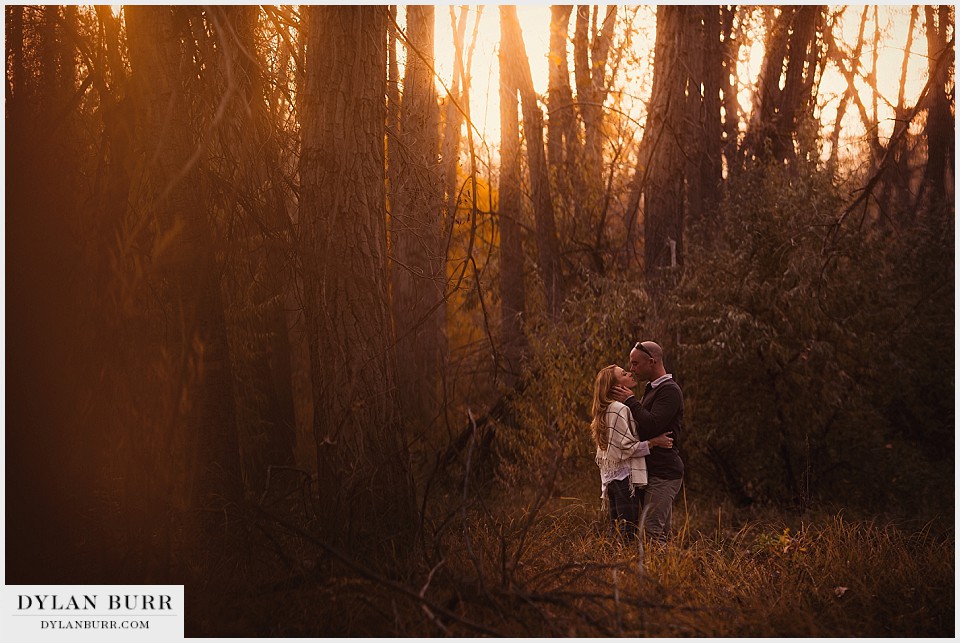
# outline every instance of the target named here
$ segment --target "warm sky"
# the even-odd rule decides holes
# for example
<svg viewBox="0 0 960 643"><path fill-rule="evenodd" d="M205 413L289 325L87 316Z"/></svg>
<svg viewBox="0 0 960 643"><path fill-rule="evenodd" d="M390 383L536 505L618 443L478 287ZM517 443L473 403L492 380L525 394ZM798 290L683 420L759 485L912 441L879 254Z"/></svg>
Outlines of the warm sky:
<svg viewBox="0 0 960 643"><path fill-rule="evenodd" d="M496 5L470 5L466 39L468 47L476 12L482 11L472 69L471 113L476 127L487 144L496 149L499 143L498 51L499 39L499 13ZM877 8L881 29L881 38L878 50L878 86L883 97L896 104L900 73L909 22L910 7L901 5L885 5ZM549 45L550 10L548 5L519 5L518 11L536 90L544 96L547 89L547 56ZM436 15L436 68L445 83L451 79L454 52L449 6L438 5ZM926 79L926 42L923 30L923 14L921 10L914 33L906 96L908 104L918 95ZM820 101L827 132L831 131L837 104L847 84L832 64L820 86ZM637 61L646 60L653 43L655 6L641 8L634 25L638 35L633 38L633 52ZM862 5L848 7L841 20L842 40L852 48L859 26ZM632 83L625 87L628 94L642 98L649 94L650 68L640 63L632 72ZM755 80L762 57L762 45L758 43L753 49L747 65L740 73L742 86ZM861 63L865 74L872 64L874 27L871 8ZM856 108L849 104L843 130L846 135L862 135L863 131ZM881 137L892 132L892 108L881 98L878 103ZM643 107L639 99L624 103L632 117L642 121ZM872 111L871 91L863 81L858 81L864 103ZM751 88L746 86L740 101L749 102ZM572 45L568 44L569 64L572 74ZM402 25L404 20L402 7L399 18ZM572 16L570 30L571 36L574 20Z"/></svg>

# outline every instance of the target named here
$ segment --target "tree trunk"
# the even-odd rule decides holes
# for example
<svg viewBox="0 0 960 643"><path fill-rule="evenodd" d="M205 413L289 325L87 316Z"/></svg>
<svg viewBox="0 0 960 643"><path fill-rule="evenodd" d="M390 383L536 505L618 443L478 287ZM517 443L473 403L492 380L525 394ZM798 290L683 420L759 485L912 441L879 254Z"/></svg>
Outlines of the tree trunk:
<svg viewBox="0 0 960 643"><path fill-rule="evenodd" d="M399 119L398 148L403 153L392 159L396 167L397 184L391 186L390 244L394 326L396 335L398 362L404 365L405 375L398 383L404 418L412 423L412 427L424 427L439 413L442 333L446 258L442 227L443 187L442 167L439 162L439 109L433 74L434 6L407 6L407 59Z"/></svg>
<svg viewBox="0 0 960 643"><path fill-rule="evenodd" d="M760 158L768 153L768 142L771 136L772 123L777 106L780 102L780 79L786 54L789 35L789 27L796 8L788 6L779 7L780 14L776 17L771 14L779 9L772 7L764 8L768 16L768 26L764 42L764 56L753 100L752 110L745 143L748 152Z"/></svg>
<svg viewBox="0 0 960 643"><path fill-rule="evenodd" d="M824 7L811 5L807 6L784 6L779 8L780 14L775 18L766 38L765 55L754 100L753 113L748 131L746 148L757 158L764 158L768 155L781 162L794 156L794 139L798 129L799 116L809 108L816 69L815 59L817 27ZM782 75L784 88L779 89ZM782 71L786 61L786 72Z"/></svg>
<svg viewBox="0 0 960 643"><path fill-rule="evenodd" d="M384 175L387 9L379 6L310 6L303 9L306 45L305 80L301 99L300 216L306 316L310 341L321 522L325 534L335 541L356 546L407 537L415 519L415 505L403 431L398 411L396 363L389 320Z"/></svg>
<svg viewBox="0 0 960 643"><path fill-rule="evenodd" d="M515 6L500 6L501 26L501 48L507 52L507 65L501 68L501 73L511 76L510 82L519 90L522 105L524 138L526 142L537 235L539 268L545 289L548 315L556 318L565 294L560 259L560 253L549 178L543 143L543 116L536 99L529 65Z"/></svg>
<svg viewBox="0 0 960 643"><path fill-rule="evenodd" d="M391 214L394 206L393 198L396 187L399 183L400 145L398 140L400 125L400 79L398 58L397 5L390 5L388 9L390 16L388 23L386 109L386 148L387 178L389 189L387 195Z"/></svg>
<svg viewBox="0 0 960 643"><path fill-rule="evenodd" d="M682 262L684 207L684 157L680 146L686 139L684 132L684 108L688 74L683 65L682 51L692 46L685 16L696 8L660 5L657 10L657 22L653 84L647 122L640 148L640 161L636 172L646 180L638 180L644 203L644 267L649 289L656 291L661 290L674 282Z"/></svg>
<svg viewBox="0 0 960 643"><path fill-rule="evenodd" d="M778 113L773 135L773 154L777 160L791 159L794 154L793 141L798 129L800 115L809 109L814 78L816 73L816 60L811 64L811 56L815 56L816 46L816 28L823 9L819 6L812 5L797 7L791 35L788 42L787 64L783 90L777 109Z"/></svg>
<svg viewBox="0 0 960 643"><path fill-rule="evenodd" d="M616 20L616 7L607 5L602 26L598 29L599 6L593 9L593 25L591 29L591 6L577 6L574 46L575 74L577 89L577 102L584 126L584 143L572 180L574 192L574 224L571 228L571 234L575 239L584 236L578 228L583 225L587 230L603 227L604 204L605 198L603 150L605 135L603 128L603 107L607 94L605 73ZM605 269L600 253L594 252L593 256L596 268L602 273Z"/></svg>
<svg viewBox="0 0 960 643"><path fill-rule="evenodd" d="M126 13L131 65L138 103L140 134L149 196L144 206L151 209L158 237L168 240L170 246L157 258L164 281L161 293L171 320L166 343L185 368L181 407L183 434L196 445L197 471L193 506L210 519L204 523L218 523L225 507L241 498L238 443L232 385L232 368L228 352L226 326L218 276L221 272L214 255L214 239L205 213L208 207L197 188L200 183L197 162L198 142L191 139L190 108L183 87L193 64L185 55L177 28L179 8L127 6Z"/></svg>
<svg viewBox="0 0 960 643"><path fill-rule="evenodd" d="M891 151L894 155L894 160L887 174L887 179L883 187L881 202L888 211L893 211L899 221L908 224L912 222L915 214L912 194L909 188L913 153L911 148L901 136ZM896 115L897 122L907 122L909 110L905 103L905 89L915 30L919 14L919 6L912 6L900 77Z"/></svg>
<svg viewBox="0 0 960 643"><path fill-rule="evenodd" d="M279 173L279 152L265 101L260 61L256 56L256 31L260 8L255 5L209 8L218 36L225 96L236 96L227 107L221 157L228 160L223 168L225 185L236 186L222 208L232 220L230 227L243 231L232 242L238 245L239 261L232 262L226 273L234 280L233 295L242 311L240 349L233 352L235 369L243 376L238 378L239 405L248 409L243 437L245 477L251 487L259 492L265 490L270 466L293 466L296 439L290 343L286 311L289 295L286 276L289 272L283 248L289 246L290 223Z"/></svg>
<svg viewBox="0 0 960 643"><path fill-rule="evenodd" d="M684 118L680 139L684 150L685 198L685 219L684 226L693 230L700 230L705 214L705 197L703 191L705 180L701 172L707 147L705 139L705 120L703 88L705 83L704 74L704 64L707 46L703 20L704 8L694 8L683 13L682 33L689 35L686 46L680 53L681 65L686 71Z"/></svg>
<svg viewBox="0 0 960 643"><path fill-rule="evenodd" d="M520 144L517 90L511 74L501 73L499 83L500 103L501 141L500 148L501 154L498 215L500 228L500 266L501 328L503 352L506 363L507 386L515 385L520 369L520 360L525 350L525 342L522 325L525 303L522 239L522 229L519 222L522 211L520 181ZM501 70L509 68L508 51L501 46L499 55ZM504 22L501 20L501 42L506 41Z"/></svg>
<svg viewBox="0 0 960 643"><path fill-rule="evenodd" d="M702 197L702 208L701 219L708 228L716 225L721 197L723 177L722 157L723 141L723 131L721 119L721 96L724 68L722 35L722 14L718 7L707 5L701 7L703 22L703 79L702 118L702 153L699 160L700 190Z"/></svg>
<svg viewBox="0 0 960 643"><path fill-rule="evenodd" d="M827 165L828 171L835 172L838 160L840 134L842 121L845 115L848 102L853 99L856 92L853 73L849 73L847 77L847 86L838 106L836 118L830 141L831 145L831 150ZM863 38L869 7L865 6L862 13L855 49L850 59L855 64L859 61L863 45ZM835 46L831 48L836 56L840 57L840 53ZM867 128L871 129L870 123L864 123ZM831 36L830 43L835 44Z"/></svg>
<svg viewBox="0 0 960 643"><path fill-rule="evenodd" d="M589 60L585 60L582 52L577 58L577 93L584 124L584 169L587 173L586 181L591 193L598 201L602 198L603 148L603 105L607 94L605 76L609 51L613 35L617 10L616 6L608 5L606 9L603 25L590 44ZM586 22L587 7L580 6L578 10L577 23L577 32L581 32L581 24ZM586 68L581 70L580 65L586 63Z"/></svg>
<svg viewBox="0 0 960 643"><path fill-rule="evenodd" d="M930 191L932 203L945 203L948 182L953 179L947 177L948 160L953 158L952 142L955 136L948 94L950 90L951 68L949 62L953 60L953 41L947 42L947 32L952 28L949 7L940 7L938 12L933 6L924 6L930 78L933 80L928 100L928 113L925 134L928 150L928 155L923 184Z"/></svg>
<svg viewBox="0 0 960 643"><path fill-rule="evenodd" d="M579 143L576 122L576 114L570 82L567 58L567 46L569 22L573 7L569 5L552 5L551 12L548 94L548 134L547 155L549 166L560 187L564 202L571 198L568 169L573 168L576 172Z"/></svg>
<svg viewBox="0 0 960 643"><path fill-rule="evenodd" d="M734 32L734 21L737 14L736 7L724 6L721 10L722 17L723 39L722 56L723 60L722 71L725 82L722 83L724 116L723 123L724 140L723 145L723 154L726 164L728 174L733 172L740 166L739 151L739 102L738 98L739 84L737 80L737 65L739 57L739 44Z"/></svg>

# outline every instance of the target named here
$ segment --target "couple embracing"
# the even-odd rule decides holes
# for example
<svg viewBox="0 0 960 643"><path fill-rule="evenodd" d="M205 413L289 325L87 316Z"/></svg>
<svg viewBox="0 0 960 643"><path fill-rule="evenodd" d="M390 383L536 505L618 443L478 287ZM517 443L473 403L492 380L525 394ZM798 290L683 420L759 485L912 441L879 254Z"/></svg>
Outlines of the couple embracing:
<svg viewBox="0 0 960 643"><path fill-rule="evenodd" d="M669 535L673 502L681 486L684 470L677 445L683 423L683 396L679 386L665 370L662 348L653 341L637 342L630 353L629 371L614 364L602 369L596 379L593 400L591 430L597 446L596 460L600 469L602 496L608 503L611 529L630 537L638 535L640 516L645 515L643 530L648 538L665 543ZM647 381L643 395L638 400L631 390L640 381Z"/></svg>

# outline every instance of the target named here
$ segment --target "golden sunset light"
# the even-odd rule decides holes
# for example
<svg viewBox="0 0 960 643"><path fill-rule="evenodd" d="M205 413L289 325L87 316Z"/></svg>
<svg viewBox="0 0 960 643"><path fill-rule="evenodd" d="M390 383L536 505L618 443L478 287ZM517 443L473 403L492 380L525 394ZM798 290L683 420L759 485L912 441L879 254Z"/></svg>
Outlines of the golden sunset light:
<svg viewBox="0 0 960 643"><path fill-rule="evenodd" d="M135 630L132 641L190 638L947 638L955 636L955 268L956 63L954 5L521 5L205 4L5 5L6 543L6 641L60 641L66 629L92 641Z"/></svg>
<svg viewBox="0 0 960 643"><path fill-rule="evenodd" d="M865 73L871 73L874 51L877 57L876 90L861 78L856 81L857 90L866 104L871 104L874 91L878 94L878 123L881 138L889 138L894 128L894 108L898 92L911 11L910 6L882 5L869 13L871 31L878 30L882 37L875 42L867 41L859 61ZM499 17L496 5L468 6L468 41L478 14L480 14L472 70L471 114L483 141L494 149L499 146L499 97L496 86L498 75ZM655 7L641 7L629 24L638 34L631 44L633 57L644 64L622 70L621 74L631 76L636 82L624 88L624 93L636 99L627 101L629 117L642 121L644 107L640 98L649 88L649 71L642 68L651 62L653 35L655 31ZM517 11L527 48L535 89L541 96L547 92L550 6L518 6ZM438 91L442 93L453 77L454 48L450 12L459 17L460 7L443 6L437 8L436 31L436 70L439 77ZM742 90L738 95L743 115L748 118L755 89L751 84L756 79L763 56L763 39L757 37L737 67ZM837 105L847 86L847 81L837 66L828 66L820 82L821 101L818 113L824 122L833 122L836 117ZM914 36L908 61L905 89L906 96L917 96L926 81L926 39ZM839 37L843 43L855 43L859 29L862 7L833 7ZM865 135L866 128L855 111L846 111L843 124L845 146L854 144ZM645 79L647 86L637 84Z"/></svg>

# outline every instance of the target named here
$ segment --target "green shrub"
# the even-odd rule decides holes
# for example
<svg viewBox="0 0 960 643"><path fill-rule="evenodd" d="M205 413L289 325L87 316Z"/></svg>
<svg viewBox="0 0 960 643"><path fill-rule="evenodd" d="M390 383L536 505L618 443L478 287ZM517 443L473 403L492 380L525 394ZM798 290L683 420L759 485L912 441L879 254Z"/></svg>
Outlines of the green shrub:
<svg viewBox="0 0 960 643"><path fill-rule="evenodd" d="M689 247L683 279L665 307L665 322L678 330L677 363L686 398L688 481L726 488L741 503L756 499L809 506L815 499L879 509L896 500L915 511L917 501L931 485L948 483L942 454L924 453L920 432L939 430L952 418L952 397L943 394L952 387L952 277L949 286L949 317L943 310L946 293L920 297L934 274L952 273L952 259L945 263L945 253L930 245L916 249L919 238L932 236L919 226L894 239L881 221L861 220L858 212L837 223L844 202L825 173L801 164L790 169L774 166L754 167L731 182L719 228ZM898 396L900 417L921 418L926 429L898 428L889 403L897 388L905 385L918 393ZM916 300L936 309L937 313L917 314ZM923 392L933 393L933 403L923 401Z"/></svg>
<svg viewBox="0 0 960 643"><path fill-rule="evenodd" d="M636 312L649 306L647 296L636 281L620 278L590 277L566 299L560 319L553 322L545 321L528 331L530 350L524 368L523 378L526 385L514 405L517 427L498 432L498 442L502 457L500 466L501 476L512 482L538 480L555 467L559 456L594 458L595 448L589 429L590 409L595 378L600 369L612 363L625 364L634 337Z"/></svg>

